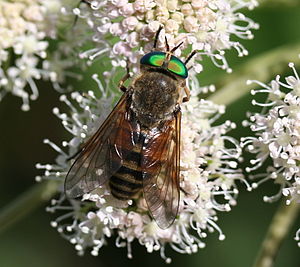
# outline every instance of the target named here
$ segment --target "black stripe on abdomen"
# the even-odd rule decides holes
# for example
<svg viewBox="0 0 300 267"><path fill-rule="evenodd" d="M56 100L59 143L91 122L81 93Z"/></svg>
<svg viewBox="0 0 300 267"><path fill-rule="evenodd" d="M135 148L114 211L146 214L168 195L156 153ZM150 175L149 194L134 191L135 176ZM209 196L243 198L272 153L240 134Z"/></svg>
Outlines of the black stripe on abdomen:
<svg viewBox="0 0 300 267"><path fill-rule="evenodd" d="M112 195L118 199L123 200L127 200L131 199L142 189L143 183L143 173L141 169L141 152L146 136L144 133L140 132L139 137L135 140L135 144L129 151L127 147L122 145L122 149L121 153L127 157L124 159L122 165L114 175L110 177L109 181L109 185L111 190Z"/></svg>
<svg viewBox="0 0 300 267"><path fill-rule="evenodd" d="M131 157L130 160L126 161L123 162L123 166L121 166L119 170L110 178L109 183L112 195L118 199L122 200L126 200L130 199L142 188L142 184L143 176L141 171L139 170L140 168L136 161L131 161Z"/></svg>

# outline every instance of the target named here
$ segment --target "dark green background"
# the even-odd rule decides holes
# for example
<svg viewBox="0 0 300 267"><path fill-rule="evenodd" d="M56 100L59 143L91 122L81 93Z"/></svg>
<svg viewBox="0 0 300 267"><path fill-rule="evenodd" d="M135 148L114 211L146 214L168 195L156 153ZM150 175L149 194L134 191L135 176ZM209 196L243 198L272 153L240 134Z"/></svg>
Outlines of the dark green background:
<svg viewBox="0 0 300 267"><path fill-rule="evenodd" d="M34 167L37 162L46 163L52 162L57 154L41 142L45 137L59 144L66 134L59 121L52 113L53 106L63 106L58 100L59 94L50 88L49 84L39 83L40 95L39 100L31 104L31 110L26 113L20 111L20 101L17 97L7 96L0 105L0 119L1 123L0 140L1 144L0 157L0 207L3 207L28 188L34 183L34 176L40 174ZM165 266L158 253L148 254L143 247L133 244L133 260L126 259L126 249L117 249L111 240L106 248L101 249L99 257L91 257L88 252L84 257L78 257L73 246L59 236L55 229L50 227L50 221L54 219L56 215L45 213L44 206L16 224L0 235L0 267L61 267L98 266ZM219 241L216 233L208 235L206 242L207 247L192 255L182 255L167 249L166 254L174 259L171 266L195 266L210 267L215 266L238 267L249 267L253 262L278 203L270 204L263 203L262 196L274 194L277 188L268 183L251 193L245 191L244 186L240 185L241 190L237 206L229 213L219 213L219 224L226 236L225 241ZM254 32L255 40L243 42L250 52L250 56L239 59L233 51L228 54L233 69L238 69L238 65L245 62L249 58L269 50L288 43L300 42L300 8L274 8L266 7L249 12L248 16L260 24L260 30ZM299 217L281 248L275 267L300 267L300 250L293 238L296 231L300 225ZM244 119L244 113L252 108L250 104L251 97L247 96L236 103L228 107L225 119L229 119L238 123ZM204 84L214 83L221 72L207 62L206 71L199 76ZM247 135L247 129L240 129L234 132L235 137ZM86 90L88 86L86 82L80 84L78 88Z"/></svg>

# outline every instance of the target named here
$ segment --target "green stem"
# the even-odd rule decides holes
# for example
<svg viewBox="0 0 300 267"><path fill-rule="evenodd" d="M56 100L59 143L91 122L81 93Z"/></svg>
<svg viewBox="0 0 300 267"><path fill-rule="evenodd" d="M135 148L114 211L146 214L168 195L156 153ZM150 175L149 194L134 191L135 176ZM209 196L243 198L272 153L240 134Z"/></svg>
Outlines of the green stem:
<svg viewBox="0 0 300 267"><path fill-rule="evenodd" d="M0 233L29 214L45 202L49 200L57 191L57 181L49 181L47 182L42 182L34 185L27 191L22 194L5 207L0 211Z"/></svg>
<svg viewBox="0 0 300 267"><path fill-rule="evenodd" d="M300 205L297 203L292 202L290 205L286 205L284 198L283 200L274 216L270 225L266 236L263 242L259 253L255 263L252 267L272 267L274 263L280 247L284 239L288 233L296 218L299 211Z"/></svg>
<svg viewBox="0 0 300 267"><path fill-rule="evenodd" d="M259 7L266 8L283 8L287 7L288 8L295 7L299 7L300 5L300 1L298 0L258 0L259 4Z"/></svg>
<svg viewBox="0 0 300 267"><path fill-rule="evenodd" d="M252 58L240 66L230 75L227 74L221 77L215 87L220 89L212 95L208 97L208 99L218 104L228 105L236 101L251 91L254 87L254 85L246 85L247 80L258 80L264 83L267 83L277 75L283 73L287 68L288 63L298 60L298 56L300 49L300 42L295 44L289 44L269 51Z"/></svg>

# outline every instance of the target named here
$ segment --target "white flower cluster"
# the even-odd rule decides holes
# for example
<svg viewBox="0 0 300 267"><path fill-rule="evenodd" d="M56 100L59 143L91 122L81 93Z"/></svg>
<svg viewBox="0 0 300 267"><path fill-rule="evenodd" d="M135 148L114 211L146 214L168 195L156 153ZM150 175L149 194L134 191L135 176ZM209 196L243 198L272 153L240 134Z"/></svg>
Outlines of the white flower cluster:
<svg viewBox="0 0 300 267"><path fill-rule="evenodd" d="M225 135L227 131L235 127L233 123L229 122L216 126L211 126L219 116L224 113L224 107L216 105L211 102L203 100L199 101L197 97L199 90L192 88L193 95L190 101L182 105L182 116L181 180L181 199L178 217L170 228L163 230L158 227L149 214L143 197L134 201L121 201L116 199L111 195L109 187L105 185L83 196L81 200L66 200L63 191L63 183L70 165L69 157L75 154L81 144L96 130L107 115L117 97L112 91L104 89L98 78L94 76L99 86L101 98L96 98L91 90L85 97L76 92L71 95L76 104L72 104L64 95L60 98L71 108L71 116L60 112L56 107L53 112L61 119L64 126L72 135L72 139L61 144L68 149L68 153L48 140L44 140L59 153L55 164L37 164L37 168L45 170L44 177L37 177L37 180L48 179L57 180L60 185L61 198L53 201L47 211L53 212L58 211L63 214L51 223L62 235L74 245L79 254L83 254L87 248L91 248L91 254L97 256L100 248L105 244L107 239L115 235L115 244L119 247L127 247L128 258L132 258L131 243L136 240L145 247L148 252L159 251L163 259L167 262L172 261L164 254L165 246L169 245L177 252L190 254L205 246L204 240L208 232L219 231L219 239L223 241L225 237L216 222L218 218L217 211L231 211L231 205L235 205L238 192L236 181L245 181L241 172L237 167L237 162L241 155L241 150L238 143L232 138Z"/></svg>
<svg viewBox="0 0 300 267"><path fill-rule="evenodd" d="M36 100L39 94L35 81L43 78L56 83L61 81L60 76L63 74L59 70L65 68L64 62L55 62L55 54L60 53L59 58L62 61L64 54L60 48L56 49L53 56L49 50L49 42L47 38L57 39L58 32L58 28L63 19L61 15L61 10L64 4L68 5L71 0L13 0L11 1L0 1L0 100L9 92L22 98L23 101L22 110L29 110L29 100ZM30 88L31 92L27 91L26 86ZM74 13L71 20L74 21Z"/></svg>
<svg viewBox="0 0 300 267"><path fill-rule="evenodd" d="M160 37L159 48L165 50L165 35L171 48L183 42L181 49L176 51L179 57L182 50L185 57L191 49L198 51L198 63L194 65L194 69L200 72L203 66L199 63L202 55L206 55L211 58L214 64L230 72L231 71L224 56L224 50L235 48L240 56L246 55L248 52L239 42L231 40L233 35L244 39L251 39L253 36L251 32L252 29L257 29L258 25L238 11L242 8L247 8L251 9L257 5L256 0L236 0L232 1L224 0L145 0L88 0L84 1L89 4L90 8L85 7L77 11L80 16L86 19L89 25L93 28L94 32L93 40L99 43L99 47L89 50L82 54L83 57L87 57L92 60L96 57L108 51L114 60L113 64L118 65L124 65L123 57L128 58L133 65L138 62L138 58L142 55L150 51L153 45L154 36L161 24L164 29ZM111 50L106 48L114 46ZM114 37L118 37L117 43Z"/></svg>
<svg viewBox="0 0 300 267"><path fill-rule="evenodd" d="M246 137L242 139L242 144L250 152L256 154L256 159L249 161L253 166L246 168L249 173L263 166L267 167L265 173L250 176L254 179L260 179L259 181L252 184L252 187L256 187L260 184L267 181L272 181L280 186L279 192L275 195L271 197L264 196L264 200L269 202L277 200L282 194L288 198L287 205L293 201L300 202L300 80L293 63L288 64L293 71L294 75L286 78L286 83L281 82L279 74L269 85L256 81L249 81L255 83L263 88L252 91L253 95L260 93L267 94L267 99L265 103L259 103L253 99L253 105L263 106L262 113L250 114L250 122L245 122L246 126L247 124L256 136ZM272 165L268 162L271 158Z"/></svg>

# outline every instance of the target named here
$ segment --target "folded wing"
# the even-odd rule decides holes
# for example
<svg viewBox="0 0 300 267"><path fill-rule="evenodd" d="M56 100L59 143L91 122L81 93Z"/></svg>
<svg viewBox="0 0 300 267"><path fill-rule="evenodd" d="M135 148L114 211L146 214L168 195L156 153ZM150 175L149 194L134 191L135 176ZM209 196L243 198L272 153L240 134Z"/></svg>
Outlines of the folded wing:
<svg viewBox="0 0 300 267"><path fill-rule="evenodd" d="M111 113L97 131L87 142L71 167L65 180L65 187L64 187L67 197L72 198L78 197L93 190L102 185L121 167L123 160L134 145L139 133L139 126L134 120L130 120L129 108L131 101L131 96L126 92L121 98Z"/></svg>
<svg viewBox="0 0 300 267"><path fill-rule="evenodd" d="M142 159L141 166L144 173L143 182L143 186L144 196L150 212L160 228L165 229L169 227L174 221L177 215L178 211L180 195L179 178L180 156L180 126L181 112L179 111L174 115L174 119L166 121L163 126L155 133L149 133L149 137L144 146L142 153Z"/></svg>

